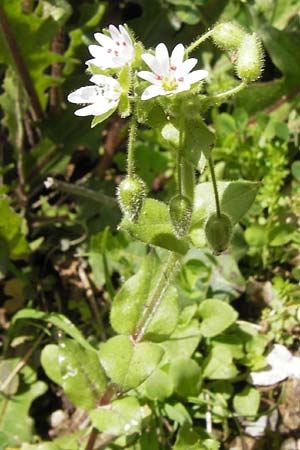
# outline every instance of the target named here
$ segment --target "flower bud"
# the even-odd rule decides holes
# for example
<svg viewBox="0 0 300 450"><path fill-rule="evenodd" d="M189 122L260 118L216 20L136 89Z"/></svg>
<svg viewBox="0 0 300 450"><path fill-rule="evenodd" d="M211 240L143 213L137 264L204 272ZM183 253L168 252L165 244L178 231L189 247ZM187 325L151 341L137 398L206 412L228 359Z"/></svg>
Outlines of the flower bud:
<svg viewBox="0 0 300 450"><path fill-rule="evenodd" d="M192 208L190 200L186 197L181 195L177 195L171 199L169 205L169 213L171 222L175 233L178 238L180 238L186 235L189 229L190 225L192 212Z"/></svg>
<svg viewBox="0 0 300 450"><path fill-rule="evenodd" d="M117 194L120 207L124 215L130 220L134 222L137 218L139 214L145 198L146 194L146 190L145 183L141 179L137 177L131 178L127 177L120 183Z"/></svg>
<svg viewBox="0 0 300 450"><path fill-rule="evenodd" d="M236 68L237 75L243 80L248 81L255 81L260 75L262 70L263 62L263 57L262 46L260 41L255 33L253 34L246 34L243 39L241 45L238 50Z"/></svg>
<svg viewBox="0 0 300 450"><path fill-rule="evenodd" d="M225 23L221 23L215 26L213 30L212 37L216 45L226 50L237 50L241 44L244 37L245 33L239 25L229 22Z"/></svg>
<svg viewBox="0 0 300 450"><path fill-rule="evenodd" d="M228 215L221 213L220 217L214 212L209 218L205 226L205 232L206 238L209 244L213 250L217 253L221 253L227 249L231 237L232 231L232 224L230 219Z"/></svg>

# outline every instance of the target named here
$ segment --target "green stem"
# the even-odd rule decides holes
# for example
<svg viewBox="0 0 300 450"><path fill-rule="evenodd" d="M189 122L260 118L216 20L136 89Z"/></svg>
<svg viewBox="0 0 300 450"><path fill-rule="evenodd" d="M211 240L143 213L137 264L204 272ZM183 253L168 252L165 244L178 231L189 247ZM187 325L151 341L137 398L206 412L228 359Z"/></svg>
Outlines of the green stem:
<svg viewBox="0 0 300 450"><path fill-rule="evenodd" d="M213 102L217 102L225 100L229 97L238 93L244 89L246 86L247 88L247 83L246 81L242 81L240 84L226 91L218 93L218 94L210 96L207 97L208 100Z"/></svg>
<svg viewBox="0 0 300 450"><path fill-rule="evenodd" d="M210 30L190 44L185 51L185 55L186 57L196 48L212 35L214 29Z"/></svg>
<svg viewBox="0 0 300 450"><path fill-rule="evenodd" d="M179 195L182 195L182 158L181 151L179 148L177 151L177 186Z"/></svg>
<svg viewBox="0 0 300 450"><path fill-rule="evenodd" d="M11 30L10 25L3 10L0 6L0 30L2 30L3 36L15 66L17 72L21 80L25 90L28 96L31 106L32 113L34 120L39 120L43 118L43 111L37 94L34 87L33 83L26 65L20 52L14 36Z"/></svg>
<svg viewBox="0 0 300 450"><path fill-rule="evenodd" d="M209 167L212 181L215 199L217 216L220 218L221 216L221 211L219 198L217 185L213 160L211 155L208 159Z"/></svg>
<svg viewBox="0 0 300 450"><path fill-rule="evenodd" d="M164 268L161 273L155 288L150 295L149 301L141 316L140 320L138 322L134 332L132 335L132 340L136 343L141 342L150 324L152 319L160 304L176 272L176 267L180 257L177 253L172 252L169 256Z"/></svg>
<svg viewBox="0 0 300 450"><path fill-rule="evenodd" d="M70 183L60 181L49 176L45 182L45 187L55 189L59 191L69 193L73 195L86 198L94 201L108 207L117 206L117 203L115 199L104 194L100 192L97 192L87 188Z"/></svg>
<svg viewBox="0 0 300 450"><path fill-rule="evenodd" d="M129 130L128 145L127 163L128 175L129 179L134 177L134 168L135 170L134 163L134 143L136 134L137 126L137 122L135 113L133 113Z"/></svg>

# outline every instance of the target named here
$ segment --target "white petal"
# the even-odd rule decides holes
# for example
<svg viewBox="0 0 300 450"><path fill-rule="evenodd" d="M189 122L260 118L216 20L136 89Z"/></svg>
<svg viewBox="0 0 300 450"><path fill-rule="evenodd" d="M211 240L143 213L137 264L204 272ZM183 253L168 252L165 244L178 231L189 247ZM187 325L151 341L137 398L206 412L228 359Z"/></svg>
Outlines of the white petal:
<svg viewBox="0 0 300 450"><path fill-rule="evenodd" d="M176 72L176 76L184 76L188 74L194 67L197 63L197 59L195 58L191 58L189 59L188 59L182 63Z"/></svg>
<svg viewBox="0 0 300 450"><path fill-rule="evenodd" d="M147 71L140 71L139 73L138 71L138 76L143 79L150 82L150 83L155 84L161 85L161 81L157 79L157 76L151 72Z"/></svg>
<svg viewBox="0 0 300 450"><path fill-rule="evenodd" d="M178 93L183 91L190 90L191 88L191 87L190 83L187 82L186 81L178 83L178 86L174 92L174 93Z"/></svg>
<svg viewBox="0 0 300 450"><path fill-rule="evenodd" d="M183 62L184 52L184 48L183 44L179 44L177 45L176 45L172 52L170 60L171 60L171 66L175 66L176 67L180 66Z"/></svg>
<svg viewBox="0 0 300 450"><path fill-rule="evenodd" d="M107 76L100 74L95 74L97 75L93 75L90 79L90 81L100 86L106 86L110 88L121 88L121 87L118 81L112 77Z"/></svg>
<svg viewBox="0 0 300 450"><path fill-rule="evenodd" d="M146 88L141 97L141 100L147 100L157 96L163 95L167 95L168 93L169 92L165 91L164 90L162 87L154 85L150 85L150 86Z"/></svg>
<svg viewBox="0 0 300 450"><path fill-rule="evenodd" d="M186 75L186 81L190 84L192 84L201 80L207 77L208 76L208 72L204 70L197 70L193 72Z"/></svg>
<svg viewBox="0 0 300 450"><path fill-rule="evenodd" d="M158 75L163 75L161 72L160 66L157 60L154 55L147 53L142 55L142 58L147 65L149 66L152 71Z"/></svg>
<svg viewBox="0 0 300 450"><path fill-rule="evenodd" d="M106 48L112 48L114 45L114 41L109 37L102 33L95 33L94 36L95 40L101 45Z"/></svg>
<svg viewBox="0 0 300 450"><path fill-rule="evenodd" d="M293 378L300 378L300 357L298 356L294 356L291 361L289 371L289 376Z"/></svg>
<svg viewBox="0 0 300 450"><path fill-rule="evenodd" d="M68 101L72 103L80 104L93 103L99 98L99 88L95 86L85 86L87 87L82 87L68 95Z"/></svg>
<svg viewBox="0 0 300 450"><path fill-rule="evenodd" d="M100 58L98 59L109 57L109 53L107 53L107 50L102 47L98 45L91 45L87 47L91 55L95 58Z"/></svg>
<svg viewBox="0 0 300 450"><path fill-rule="evenodd" d="M273 350L269 354L266 359L270 367L268 369L250 373L250 378L251 382L255 385L259 385L266 386L275 384L282 381L290 375L290 368L291 362L293 357L289 351L285 346L279 344L275 344Z"/></svg>
<svg viewBox="0 0 300 450"><path fill-rule="evenodd" d="M132 46L132 41L129 34L125 28L124 26L120 25L119 28L120 31L124 40L128 45L132 47L133 45Z"/></svg>
<svg viewBox="0 0 300 450"><path fill-rule="evenodd" d="M116 41L122 40L121 39L121 34L117 28L113 25L109 25L109 31L111 35L113 40Z"/></svg>
<svg viewBox="0 0 300 450"><path fill-rule="evenodd" d="M155 50L155 56L160 68L160 74L165 75L167 75L169 71L170 66L169 55L166 45L162 43L161 43L159 44L158 44Z"/></svg>
<svg viewBox="0 0 300 450"><path fill-rule="evenodd" d="M103 99L96 103L92 104L80 109L76 111L75 110L75 115L80 116L85 116L92 115L96 116L101 115L111 110L116 108L118 104L118 102L108 102Z"/></svg>
<svg viewBox="0 0 300 450"><path fill-rule="evenodd" d="M247 434L253 437L259 437L263 435L268 422L268 415L264 415L260 417L255 421L253 422L248 421L244 421L242 425L246 427L245 430L246 434Z"/></svg>

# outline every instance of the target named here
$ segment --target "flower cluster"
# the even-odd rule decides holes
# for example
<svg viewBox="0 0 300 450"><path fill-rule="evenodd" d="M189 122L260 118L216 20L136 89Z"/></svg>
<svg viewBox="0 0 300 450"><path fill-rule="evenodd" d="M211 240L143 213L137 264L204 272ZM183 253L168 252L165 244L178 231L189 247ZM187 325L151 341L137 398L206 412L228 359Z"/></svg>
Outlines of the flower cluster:
<svg viewBox="0 0 300 450"><path fill-rule="evenodd" d="M132 66L136 58L136 44L125 27L121 25L117 28L111 24L108 29L109 34L97 33L93 36L99 45L90 45L88 49L93 58L86 62L91 72L95 74L90 79L93 85L80 88L68 96L68 100L74 104L85 105L74 113L79 116L93 115L97 117L102 116L106 118L116 110L123 92L127 97L130 85L125 88L120 83L111 73L118 74L124 67L128 67L128 72L132 73ZM143 101L160 96L167 96L190 90L193 85L207 77L208 72L204 70L196 70L192 72L197 63L197 59L193 58L185 59L185 50L182 44L176 45L170 56L165 44L161 43L156 46L154 53L142 53L140 64L145 63L152 71L144 70L137 72L138 77L150 83L143 92L140 98ZM104 76L103 71L109 71Z"/></svg>

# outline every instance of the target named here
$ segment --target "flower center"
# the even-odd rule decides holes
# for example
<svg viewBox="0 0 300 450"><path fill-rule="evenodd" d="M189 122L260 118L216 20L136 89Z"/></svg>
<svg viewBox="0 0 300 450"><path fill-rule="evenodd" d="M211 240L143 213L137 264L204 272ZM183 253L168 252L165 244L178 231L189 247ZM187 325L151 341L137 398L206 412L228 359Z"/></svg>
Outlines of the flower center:
<svg viewBox="0 0 300 450"><path fill-rule="evenodd" d="M176 89L178 86L178 84L176 78L172 77L164 77L162 82L162 86L164 90L168 91L172 91Z"/></svg>

